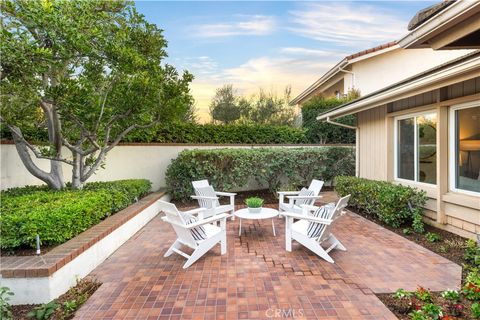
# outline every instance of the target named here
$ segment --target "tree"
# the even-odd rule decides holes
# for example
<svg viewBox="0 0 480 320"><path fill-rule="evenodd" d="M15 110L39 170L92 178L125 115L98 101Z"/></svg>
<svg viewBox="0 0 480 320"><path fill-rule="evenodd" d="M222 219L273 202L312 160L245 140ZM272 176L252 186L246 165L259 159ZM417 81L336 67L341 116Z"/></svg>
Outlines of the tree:
<svg viewBox="0 0 480 320"><path fill-rule="evenodd" d="M260 89L258 94L251 99L251 104L250 108L243 108L244 112L243 117L247 122L252 122L260 124L283 125L293 125L295 118L295 114L294 107L289 105L291 93L291 87L287 86L284 91L283 96L279 97L275 92L266 92L262 89Z"/></svg>
<svg viewBox="0 0 480 320"><path fill-rule="evenodd" d="M210 115L214 121L219 121L225 124L232 123L240 118L241 110L238 101L239 100L234 90L232 85L225 85L222 87L217 89L215 94L210 105Z"/></svg>
<svg viewBox="0 0 480 320"><path fill-rule="evenodd" d="M187 72L180 75L171 65L161 63L166 56L166 43L161 30L156 25L148 23L135 9L133 3L125 1L81 0L1 0L2 15L0 87L1 91L1 123L11 131L19 156L29 172L56 190L65 187L61 163L72 165L72 186L79 189L104 162L108 153L129 133L140 128L148 128L162 122L182 118L192 105L193 100L188 88L193 76ZM36 146L26 139L23 132L33 128L48 129L48 144ZM50 160L50 171L41 170L33 161L33 157Z"/></svg>

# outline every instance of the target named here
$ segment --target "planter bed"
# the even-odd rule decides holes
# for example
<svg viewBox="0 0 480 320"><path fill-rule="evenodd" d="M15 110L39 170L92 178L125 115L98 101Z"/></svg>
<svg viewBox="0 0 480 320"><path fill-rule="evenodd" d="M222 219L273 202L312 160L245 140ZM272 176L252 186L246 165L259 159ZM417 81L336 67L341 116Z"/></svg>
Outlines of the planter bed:
<svg viewBox="0 0 480 320"><path fill-rule="evenodd" d="M15 294L12 298L12 304L39 303L46 303L56 298L75 285L77 277L83 278L154 217L158 214L159 210L155 204L158 199L169 199L162 191L150 194L135 203L111 216L65 243L56 247L45 254L40 256L12 256L2 257L2 263L0 271L2 280L2 285L10 288Z"/></svg>

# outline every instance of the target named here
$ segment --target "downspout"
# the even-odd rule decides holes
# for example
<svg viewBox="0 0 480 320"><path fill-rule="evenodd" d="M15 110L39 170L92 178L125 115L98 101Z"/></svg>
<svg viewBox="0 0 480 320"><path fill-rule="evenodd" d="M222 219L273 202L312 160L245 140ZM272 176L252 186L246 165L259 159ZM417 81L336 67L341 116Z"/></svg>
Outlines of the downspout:
<svg viewBox="0 0 480 320"><path fill-rule="evenodd" d="M343 69L342 67L339 67L338 70L345 73L351 74L352 78L352 85L351 89L354 89L355 87L355 73L351 71ZM345 93L348 94L348 93L349 92Z"/></svg>
<svg viewBox="0 0 480 320"><path fill-rule="evenodd" d="M336 122L330 119L330 117L327 117L326 122L331 124L334 125L349 129L355 130L356 135L355 154L355 176L359 178L359 167L360 163L359 152L359 130L358 126L352 126Z"/></svg>

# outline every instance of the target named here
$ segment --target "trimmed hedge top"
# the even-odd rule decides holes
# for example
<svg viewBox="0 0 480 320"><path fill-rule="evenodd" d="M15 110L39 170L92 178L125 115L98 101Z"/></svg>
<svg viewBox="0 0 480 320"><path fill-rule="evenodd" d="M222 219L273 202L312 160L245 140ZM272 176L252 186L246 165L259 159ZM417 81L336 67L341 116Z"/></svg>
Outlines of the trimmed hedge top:
<svg viewBox="0 0 480 320"><path fill-rule="evenodd" d="M0 228L1 235L0 244L1 249L13 249L21 247L35 247L36 234L40 235L41 244L49 246L63 243L109 216L121 210L149 192L151 188L151 182L143 179L123 180L107 182L99 182L87 183L83 190L65 190L55 191L43 186L29 186L22 188L15 188L0 192L2 199L1 205Z"/></svg>
<svg viewBox="0 0 480 320"><path fill-rule="evenodd" d="M310 148L232 148L204 150L184 150L179 155L169 166L166 173L167 190L173 199L188 199L193 193L191 182L195 180L208 179L215 188L222 191L230 191L246 187L251 182L255 181L261 185L266 186L273 192L282 188L296 188L301 185L308 185L313 178L328 181L332 180L335 176L353 174L355 170L354 155L354 149L350 147L314 147Z"/></svg>

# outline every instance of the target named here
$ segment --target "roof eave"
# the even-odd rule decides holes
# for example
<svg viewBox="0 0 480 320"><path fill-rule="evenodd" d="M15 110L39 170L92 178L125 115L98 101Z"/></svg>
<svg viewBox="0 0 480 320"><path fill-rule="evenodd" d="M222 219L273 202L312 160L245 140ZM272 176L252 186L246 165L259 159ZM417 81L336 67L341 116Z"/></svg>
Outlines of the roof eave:
<svg viewBox="0 0 480 320"><path fill-rule="evenodd" d="M441 69L433 73L420 78L405 83L395 84L366 96L340 106L332 110L319 115L316 119L321 121L329 118L333 119L344 116L357 113L361 111L379 106L395 100L400 94L404 94L414 90L417 87L425 87L433 83L440 81L449 77L453 77L458 74L465 73L479 68L480 64L480 55L475 56L475 57L464 62L446 69Z"/></svg>

